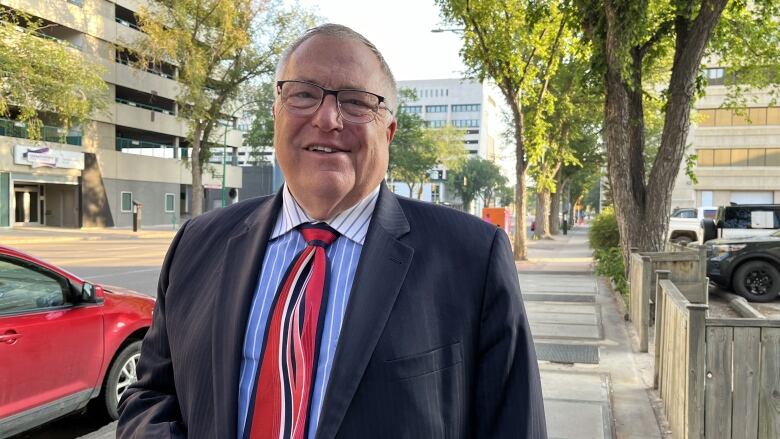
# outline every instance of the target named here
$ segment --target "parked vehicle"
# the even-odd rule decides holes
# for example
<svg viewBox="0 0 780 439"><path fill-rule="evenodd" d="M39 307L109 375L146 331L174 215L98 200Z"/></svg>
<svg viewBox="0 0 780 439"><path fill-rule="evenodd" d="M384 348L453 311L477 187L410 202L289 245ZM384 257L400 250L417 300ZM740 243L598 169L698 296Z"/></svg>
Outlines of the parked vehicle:
<svg viewBox="0 0 780 439"><path fill-rule="evenodd" d="M125 389L136 380L135 368L139 358L141 341L151 324L154 299L135 292L92 284L23 252L0 246L0 438L5 438L84 408L89 402L115 420L118 416L117 403Z"/></svg>
<svg viewBox="0 0 780 439"><path fill-rule="evenodd" d="M761 302L767 302L777 299L780 292L780 230L769 236L725 239L719 239L708 241L706 245L708 258L707 271L710 280L726 288L730 288L750 301Z"/></svg>
<svg viewBox="0 0 780 439"><path fill-rule="evenodd" d="M719 207L715 218L711 220L705 218L701 223L701 235L704 242L718 238L738 238L752 236L767 236L780 229L780 204L746 204L740 205L735 204L727 206Z"/></svg>
<svg viewBox="0 0 780 439"><path fill-rule="evenodd" d="M701 224L701 220L715 218L718 208L709 206L708 207L688 208L682 208L674 210L671 215L668 230L668 239L673 242L681 244L687 244L691 242L702 242Z"/></svg>

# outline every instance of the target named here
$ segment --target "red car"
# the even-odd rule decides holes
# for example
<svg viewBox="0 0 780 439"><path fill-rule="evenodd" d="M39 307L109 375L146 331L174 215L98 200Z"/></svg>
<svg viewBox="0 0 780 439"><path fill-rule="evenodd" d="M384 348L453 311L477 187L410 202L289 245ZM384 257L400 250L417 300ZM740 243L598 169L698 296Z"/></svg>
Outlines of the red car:
<svg viewBox="0 0 780 439"><path fill-rule="evenodd" d="M0 439L8 437L83 408L92 400L112 418L117 419L117 402L127 386L135 381L141 342L151 323L154 299L137 293L91 284L65 271L19 251L0 245Z"/></svg>

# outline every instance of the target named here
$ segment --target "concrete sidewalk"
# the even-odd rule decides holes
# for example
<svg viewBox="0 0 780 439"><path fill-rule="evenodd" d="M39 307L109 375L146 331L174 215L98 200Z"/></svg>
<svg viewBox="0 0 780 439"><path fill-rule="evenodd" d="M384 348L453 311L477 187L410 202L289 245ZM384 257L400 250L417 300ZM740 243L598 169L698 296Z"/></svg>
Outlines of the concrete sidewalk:
<svg viewBox="0 0 780 439"><path fill-rule="evenodd" d="M529 260L517 263L521 286L540 365L549 437L578 439L631 438L665 438L656 416L655 399L652 393L652 359L650 355L636 353L632 348L630 331L618 301L605 282L593 275L591 253L587 241L587 227L579 226L564 236L557 236L552 240L531 241L529 245Z"/></svg>
<svg viewBox="0 0 780 439"><path fill-rule="evenodd" d="M53 243L104 240L152 239L161 238L172 239L178 228L174 229L171 225L165 226L148 226L134 233L131 228L80 228L82 229L39 226L25 226L6 228L0 228L0 245L12 246L22 244Z"/></svg>

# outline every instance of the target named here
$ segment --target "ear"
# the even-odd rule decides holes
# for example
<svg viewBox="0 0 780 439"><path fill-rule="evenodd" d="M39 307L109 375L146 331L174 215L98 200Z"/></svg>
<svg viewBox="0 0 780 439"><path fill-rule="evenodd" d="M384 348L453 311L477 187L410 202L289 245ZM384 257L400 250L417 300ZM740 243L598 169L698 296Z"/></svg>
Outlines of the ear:
<svg viewBox="0 0 780 439"><path fill-rule="evenodd" d="M397 120L394 116L393 118L386 130L387 136L387 140L388 146L392 141L393 139L397 129Z"/></svg>

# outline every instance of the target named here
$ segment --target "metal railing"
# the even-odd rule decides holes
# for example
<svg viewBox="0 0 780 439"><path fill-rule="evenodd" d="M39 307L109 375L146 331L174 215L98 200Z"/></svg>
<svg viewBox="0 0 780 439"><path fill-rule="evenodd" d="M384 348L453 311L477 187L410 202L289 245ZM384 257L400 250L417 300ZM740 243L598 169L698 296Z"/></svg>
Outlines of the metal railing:
<svg viewBox="0 0 780 439"><path fill-rule="evenodd" d="M151 74L160 76L168 79L175 80L174 76L170 74L160 71L149 68L141 68L139 69ZM132 64L130 60L122 58L118 56L114 58L116 62L134 68L138 68L136 65Z"/></svg>
<svg viewBox="0 0 780 439"><path fill-rule="evenodd" d="M170 115L174 115L173 112L162 108L136 102L121 98L115 98L116 102L131 106L137 107L154 111Z"/></svg>
<svg viewBox="0 0 780 439"><path fill-rule="evenodd" d="M137 25L117 17L115 17L115 21L118 23L136 30L141 32L141 29Z"/></svg>
<svg viewBox="0 0 780 439"><path fill-rule="evenodd" d="M57 143L63 143L76 146L82 146L82 137L81 133L72 130L68 133L62 128L44 125L41 129L40 136L42 137L38 140ZM19 138L30 139L29 133L25 123L8 119L0 118L0 136L5 136Z"/></svg>

